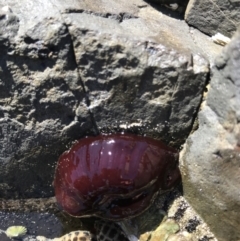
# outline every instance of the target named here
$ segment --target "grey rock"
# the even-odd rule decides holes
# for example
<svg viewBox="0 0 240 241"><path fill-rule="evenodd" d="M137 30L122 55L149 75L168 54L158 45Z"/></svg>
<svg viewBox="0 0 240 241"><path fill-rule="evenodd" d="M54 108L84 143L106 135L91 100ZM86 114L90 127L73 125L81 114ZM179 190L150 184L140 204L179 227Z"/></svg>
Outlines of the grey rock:
<svg viewBox="0 0 240 241"><path fill-rule="evenodd" d="M16 35L19 28L19 18L14 14L12 12L11 8L10 8L7 6L0 8L0 30L1 28L0 37L0 41L2 41L5 39L12 38Z"/></svg>
<svg viewBox="0 0 240 241"><path fill-rule="evenodd" d="M240 105L240 72L239 68L240 64L240 53L239 49L240 39L240 31L238 31L235 37L232 41L224 50L220 56L216 59L210 84L210 88L206 102L202 105L202 109L199 115L199 128L188 139L183 152L181 161L182 167L184 194L191 204L210 226L211 230L215 233L218 240L223 241L227 240L232 241L240 239L240 227L239 223L240 209L240 135L239 123L240 117L239 107Z"/></svg>
<svg viewBox="0 0 240 241"><path fill-rule="evenodd" d="M203 52L198 49L192 40L190 36L189 31L184 22L174 20L168 17L168 23L163 18L155 21L160 21L161 27L157 34L151 25L150 19L155 17L156 10L151 17L142 14L140 18L130 18L119 23L108 18L102 18L84 13L78 15L72 12L64 15L73 39L74 47L77 63L80 69L85 89L88 94L90 103L89 107L99 128L106 126L114 126L116 121L122 123L150 123L150 129L143 132L154 134L158 138L162 138L167 142L171 142L177 145L183 142L184 138L184 129L191 126L191 120L188 122L187 112L194 112L195 103L199 101L199 94L205 83L206 76L199 73L208 73L207 64L205 60L197 54L198 51ZM176 24L183 28L174 35L172 39L167 36L165 31ZM186 44L180 48L175 45L187 34L191 39L184 39ZM165 40L165 46L159 44L159 36ZM101 32L95 38L92 34L101 28ZM194 78L191 84L186 84L185 80ZM192 97L188 99L185 92L191 92ZM184 126L177 124L180 119L185 122ZM188 48L191 45L194 57L190 54ZM170 50L172 45L175 47L176 51ZM114 36L111 33L113 28L115 32ZM183 68L183 73L178 72ZM165 71L170 68L172 71ZM98 45L102 49L97 49ZM108 66L107 70L104 66ZM85 30L87 27L89 31ZM170 86L166 88L163 86Z"/></svg>
<svg viewBox="0 0 240 241"><path fill-rule="evenodd" d="M53 195L52 183L55 165L60 154L70 147L73 141L89 134L97 134L107 127L113 132L119 125L141 125L144 133L164 141L178 147L183 143L191 130L193 121L198 109L209 71L208 55L214 56L219 48L210 42L210 51L198 46L192 37L187 24L183 21L165 16L141 0L103 1L96 4L95 0L84 1L70 0L35 1L23 0L19 2L8 0L4 4L8 4L13 21L8 22L8 18L4 17L0 18L1 26L5 26L5 31L1 33L0 50L1 54L0 65L0 166L1 170L0 181L0 197L14 198L37 197L45 197ZM0 7L4 7L1 2Z"/></svg>
<svg viewBox="0 0 240 241"><path fill-rule="evenodd" d="M206 77L206 62L203 61L203 69L199 70L205 74L195 73L192 67L185 69L189 63L190 60L175 52L160 45L135 41L124 38L100 34L95 38L91 38L91 32L82 34L81 31L74 32L73 28L69 28L72 34L81 38L75 38L74 46L80 46L75 49L77 62L82 74L81 76L90 101L89 107L94 117L94 119L99 127L110 126L114 126L116 121L124 123L151 123L151 127L156 127L156 130L151 129L149 130L156 133L167 141L179 141L183 138L186 128L190 128L192 120L188 119L188 111L192 112L196 112L196 103L199 102L199 95L204 85ZM203 58L194 55L194 63L200 63ZM191 92L191 99L184 95L184 92ZM185 80L194 79L191 84L186 85ZM178 124L180 120L185 122L184 127ZM96 51L97 47L102 45L102 48ZM171 68L171 71L164 71ZM196 78L192 77L197 74Z"/></svg>
<svg viewBox="0 0 240 241"><path fill-rule="evenodd" d="M45 19L45 21L37 22L26 30L21 34L14 38L9 38L1 43L0 94L0 116L1 136L0 143L1 147L0 156L1 175L0 180L1 197L15 197L46 196L53 195L51 184L53 179L54 171L54 165L58 157L66 148L66 144L72 139L81 137L86 130L91 128L92 124L90 118L85 102L85 97L77 70L71 42L71 38L64 23L50 19Z"/></svg>
<svg viewBox="0 0 240 241"><path fill-rule="evenodd" d="M185 13L185 19L189 25L190 25L211 36L215 35L218 32L226 36L231 37L235 33L237 28L240 24L240 16L239 12L240 8L240 1L218 0L190 0Z"/></svg>

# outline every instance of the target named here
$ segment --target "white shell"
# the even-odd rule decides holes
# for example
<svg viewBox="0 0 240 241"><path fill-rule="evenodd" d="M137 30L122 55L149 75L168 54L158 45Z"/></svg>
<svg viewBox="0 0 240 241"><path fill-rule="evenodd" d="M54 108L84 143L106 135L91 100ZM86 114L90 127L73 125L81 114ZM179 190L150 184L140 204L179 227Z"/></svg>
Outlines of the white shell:
<svg viewBox="0 0 240 241"><path fill-rule="evenodd" d="M214 43L224 46L230 42L231 40L231 39L225 36L220 33L219 33L215 34L215 35L211 37Z"/></svg>
<svg viewBox="0 0 240 241"><path fill-rule="evenodd" d="M173 10L177 10L179 6L177 3L172 3L174 4L164 4L165 6L166 7Z"/></svg>
<svg viewBox="0 0 240 241"><path fill-rule="evenodd" d="M8 228L5 232L6 235L10 238L17 238L23 236L27 233L27 231L26 227L22 226L12 226Z"/></svg>
<svg viewBox="0 0 240 241"><path fill-rule="evenodd" d="M47 237L41 236L37 236L36 239L38 241L46 241L50 239L45 238Z"/></svg>
<svg viewBox="0 0 240 241"><path fill-rule="evenodd" d="M12 9L7 5L1 8L1 10L5 12L12 13Z"/></svg>

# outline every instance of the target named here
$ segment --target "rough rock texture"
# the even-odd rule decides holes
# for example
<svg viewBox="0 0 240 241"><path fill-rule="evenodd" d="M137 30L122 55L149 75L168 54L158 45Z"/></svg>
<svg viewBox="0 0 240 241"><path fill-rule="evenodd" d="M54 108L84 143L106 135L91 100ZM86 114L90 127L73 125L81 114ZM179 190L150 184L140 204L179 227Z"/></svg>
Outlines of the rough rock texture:
<svg viewBox="0 0 240 241"><path fill-rule="evenodd" d="M240 68L240 29L234 39L224 50L222 54L216 59L210 84L210 88L206 102L202 107L199 117L199 127L197 131L189 137L182 155L182 167L184 194L192 205L210 226L212 230L216 235L219 241L233 241L240 240L240 142Z"/></svg>
<svg viewBox="0 0 240 241"><path fill-rule="evenodd" d="M237 28L240 24L240 16L239 12L240 6L240 1L236 0L190 0L185 13L185 19L189 25L190 25L211 36L215 35L218 32L226 36L231 37L235 33Z"/></svg>
<svg viewBox="0 0 240 241"><path fill-rule="evenodd" d="M78 136L82 134L84 129L91 128L91 123L85 102L85 97L77 70L71 43L71 39L66 27L63 23L51 20L35 24L31 27L27 28L22 35L16 36L17 32L17 24L22 25L21 20L11 22L7 22L11 16L15 20L18 16L7 12L0 21L7 26L1 37L1 45L0 49L1 53L0 83L1 87L0 112L1 117L0 122L1 137L0 142L1 147L0 156L1 175L0 178L0 196L2 196L10 191L11 198L15 196L15 191L28 196L34 191L36 196L46 195L45 190L50 188L54 172L54 168L53 164L60 152L58 151L64 148L69 135L74 135Z"/></svg>
<svg viewBox="0 0 240 241"><path fill-rule="evenodd" d="M17 2L13 0L8 0L0 3L0 24L1 28L0 37L0 151L0 197L45 197L53 195L51 185L53 178L55 164L60 154L75 140L89 133L97 134L103 128L108 127L113 130L115 125L125 124L148 125L143 132L176 146L182 144L189 133L200 102L207 78L209 49L199 48L192 36L185 22L162 14L142 0L100 1L97 5L95 0L82 1L74 0L55 0L39 1L24 0ZM219 47L210 42L211 49L210 55L214 56Z"/></svg>

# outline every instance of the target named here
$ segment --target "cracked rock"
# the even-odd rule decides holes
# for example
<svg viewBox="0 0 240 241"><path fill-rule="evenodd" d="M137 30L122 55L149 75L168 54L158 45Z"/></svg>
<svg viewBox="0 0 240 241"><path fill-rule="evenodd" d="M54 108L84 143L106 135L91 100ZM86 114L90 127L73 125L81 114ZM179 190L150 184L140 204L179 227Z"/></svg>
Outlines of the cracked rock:
<svg viewBox="0 0 240 241"><path fill-rule="evenodd" d="M43 197L53 196L52 183L55 165L60 154L69 148L73 141L86 135L100 133L105 126L113 132L115 124L143 126L143 133L161 140L177 148L183 143L190 132L199 107L209 72L209 62L220 48L209 42L207 51L203 46L199 47L193 39L185 21L164 15L142 0L104 1L97 4L95 0L84 1L68 0L46 1L38 0L33 2L29 0L16 1L8 0L0 8L8 6L9 11L0 14L0 24L5 27L5 32L1 33L0 48L1 57L0 62L0 170L0 197L10 198ZM198 31L199 36L205 41L206 37ZM6 14L13 18L5 18Z"/></svg>

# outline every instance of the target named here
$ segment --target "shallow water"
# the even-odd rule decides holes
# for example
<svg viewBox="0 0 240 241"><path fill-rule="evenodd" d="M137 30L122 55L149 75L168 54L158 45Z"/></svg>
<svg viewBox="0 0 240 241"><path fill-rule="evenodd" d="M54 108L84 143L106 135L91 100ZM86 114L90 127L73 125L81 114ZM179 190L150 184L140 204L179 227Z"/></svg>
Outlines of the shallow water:
<svg viewBox="0 0 240 241"><path fill-rule="evenodd" d="M8 227L13 226L25 226L27 229L27 236L32 237L40 236L44 236L50 239L56 238L61 236L69 232L77 230L88 230L94 232L93 225L96 220L95 218L75 218L61 212L53 213L48 212L32 211L25 212L19 211L0 211L0 230L5 231ZM5 233L0 233L0 241L10 241L11 239L6 236Z"/></svg>
<svg viewBox="0 0 240 241"><path fill-rule="evenodd" d="M0 228L1 230L5 230L9 227L15 225L19 225L27 227L28 233L28 235L32 235L36 236L38 235L45 236L51 238L53 238L61 235L64 229L60 219L54 214L46 213L31 212L27 213L17 212L12 212L0 211ZM1 234L0 239L1 241L6 240L11 240L6 237L7 238L4 238L5 234Z"/></svg>

